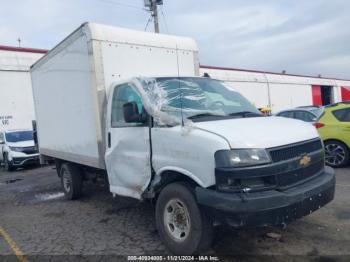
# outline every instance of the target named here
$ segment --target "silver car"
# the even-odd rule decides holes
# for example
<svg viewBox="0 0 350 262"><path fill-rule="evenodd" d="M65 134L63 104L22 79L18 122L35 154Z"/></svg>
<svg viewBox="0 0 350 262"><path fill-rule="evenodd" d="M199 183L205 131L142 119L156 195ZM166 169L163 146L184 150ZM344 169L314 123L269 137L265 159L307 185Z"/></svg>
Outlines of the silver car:
<svg viewBox="0 0 350 262"><path fill-rule="evenodd" d="M277 113L275 116L278 116L283 117L296 119L315 124L323 112L323 107L311 106L302 106L304 107L299 107L292 109L282 111Z"/></svg>

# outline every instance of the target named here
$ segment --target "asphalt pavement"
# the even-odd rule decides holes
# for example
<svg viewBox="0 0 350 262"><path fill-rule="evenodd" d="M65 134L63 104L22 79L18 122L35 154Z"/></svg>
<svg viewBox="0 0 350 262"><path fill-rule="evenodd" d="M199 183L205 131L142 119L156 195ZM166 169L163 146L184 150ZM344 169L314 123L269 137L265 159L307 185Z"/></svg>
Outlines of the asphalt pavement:
<svg viewBox="0 0 350 262"><path fill-rule="evenodd" d="M143 255L149 256L160 255L165 256L170 255L160 240L155 227L154 206L148 202L140 202L129 198L117 197L113 198L104 185L91 183L85 184L83 198L73 201L65 200L60 187L60 182L52 165L15 171L10 173L0 170L0 261L38 261L42 260L57 261L91 261L128 260L129 256ZM216 228L215 238L212 249L206 255L225 260L252 261L350 261L350 167L336 170L337 183L335 200L316 212L290 224L285 228L264 228L244 230L235 230L221 226Z"/></svg>

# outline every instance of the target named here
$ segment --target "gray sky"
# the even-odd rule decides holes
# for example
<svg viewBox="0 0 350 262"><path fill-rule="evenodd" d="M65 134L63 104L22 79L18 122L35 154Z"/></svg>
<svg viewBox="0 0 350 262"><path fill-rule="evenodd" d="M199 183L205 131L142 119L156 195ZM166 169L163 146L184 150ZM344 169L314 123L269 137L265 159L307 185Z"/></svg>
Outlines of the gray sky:
<svg viewBox="0 0 350 262"><path fill-rule="evenodd" d="M214 1L204 0L164 0L163 17L161 12L161 30L165 33L188 36L195 38L199 44L201 64L281 72L285 69L288 73L330 76L350 79L350 1L346 0L218 0ZM0 19L0 45L18 45L16 40L19 36L22 40L22 46L41 48L51 48L81 24L86 21L95 22L140 30L144 30L150 14L142 10L143 0L1 0ZM153 24L149 24L148 31L153 30Z"/></svg>

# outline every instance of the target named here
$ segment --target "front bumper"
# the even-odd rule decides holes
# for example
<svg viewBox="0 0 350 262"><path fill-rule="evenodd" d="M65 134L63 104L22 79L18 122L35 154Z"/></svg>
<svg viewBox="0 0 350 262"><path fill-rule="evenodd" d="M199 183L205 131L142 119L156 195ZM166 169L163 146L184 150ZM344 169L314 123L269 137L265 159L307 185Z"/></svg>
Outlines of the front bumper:
<svg viewBox="0 0 350 262"><path fill-rule="evenodd" d="M35 156L21 157L13 157L12 160L12 165L15 166L22 166L34 164L38 164L40 160L39 159L39 155L33 155Z"/></svg>
<svg viewBox="0 0 350 262"><path fill-rule="evenodd" d="M309 214L315 211L333 200L335 189L335 178L333 169L326 167L322 173L302 184L283 190L272 190L259 192L243 193L224 193L209 189L198 187L196 189L196 195L198 203L217 221L235 227L253 227L273 225L284 225Z"/></svg>

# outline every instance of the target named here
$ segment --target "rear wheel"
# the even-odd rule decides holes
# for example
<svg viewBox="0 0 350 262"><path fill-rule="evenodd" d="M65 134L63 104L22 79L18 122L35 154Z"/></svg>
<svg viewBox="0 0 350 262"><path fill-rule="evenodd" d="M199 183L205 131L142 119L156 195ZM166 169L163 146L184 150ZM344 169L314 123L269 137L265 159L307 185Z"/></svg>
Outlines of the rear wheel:
<svg viewBox="0 0 350 262"><path fill-rule="evenodd" d="M331 166L336 168L345 166L349 161L349 150L346 145L341 142L333 140L325 142L325 160L327 165Z"/></svg>
<svg viewBox="0 0 350 262"><path fill-rule="evenodd" d="M156 224L161 239L168 249L175 255L187 255L196 254L209 248L212 242L213 236L213 227L211 222L207 216L200 210L197 204L191 188L186 184L178 183L168 184L161 192L156 203Z"/></svg>
<svg viewBox="0 0 350 262"><path fill-rule="evenodd" d="M76 199L80 197L81 196L82 188L82 173L80 168L76 165L69 163L65 163L61 165L60 164L60 168L59 172L61 181L62 188L64 192L67 199L70 200Z"/></svg>

